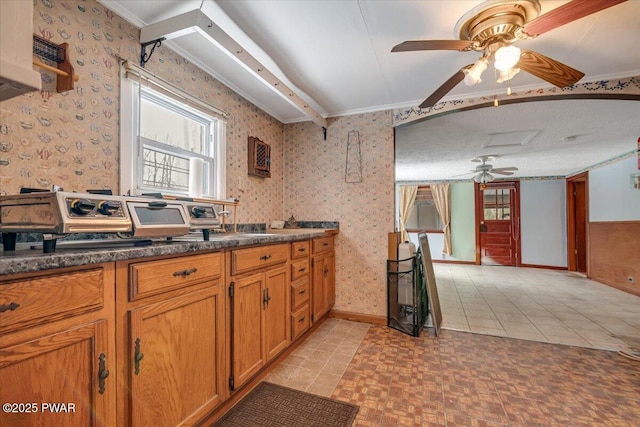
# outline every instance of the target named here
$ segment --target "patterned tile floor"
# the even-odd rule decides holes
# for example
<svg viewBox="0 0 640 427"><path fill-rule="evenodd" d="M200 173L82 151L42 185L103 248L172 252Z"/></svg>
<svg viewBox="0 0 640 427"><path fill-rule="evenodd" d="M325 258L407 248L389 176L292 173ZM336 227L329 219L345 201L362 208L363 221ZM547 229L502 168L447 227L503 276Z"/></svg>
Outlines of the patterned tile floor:
<svg viewBox="0 0 640 427"><path fill-rule="evenodd" d="M329 318L265 379L272 382L358 404L361 408L354 425L367 426L640 426L640 363L625 358L614 352L587 348L634 348L640 326L640 299L566 272L543 270L464 266L436 265L436 274L445 323L473 333L444 329L436 340L425 330L420 338L414 338L389 328ZM497 321L491 329L486 326L489 322L475 321L484 318ZM561 327L569 328L576 336L558 332ZM545 332L543 325L552 325L554 333ZM445 310L458 309L454 317Z"/></svg>
<svg viewBox="0 0 640 427"><path fill-rule="evenodd" d="M616 289L587 279L578 274L560 270L444 264L434 264L444 328L484 334L611 350L640 349L640 297Z"/></svg>

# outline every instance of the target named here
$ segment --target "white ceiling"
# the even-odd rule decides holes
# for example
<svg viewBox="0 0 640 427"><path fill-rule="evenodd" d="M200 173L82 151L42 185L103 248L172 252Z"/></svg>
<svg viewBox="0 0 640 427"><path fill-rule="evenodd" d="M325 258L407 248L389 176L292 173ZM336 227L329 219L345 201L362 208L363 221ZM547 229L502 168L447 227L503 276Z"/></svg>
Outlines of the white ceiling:
<svg viewBox="0 0 640 427"><path fill-rule="evenodd" d="M457 0L453 1L313 0L247 0L243 1L227 0L98 0L140 28L198 8L324 117L416 106L459 69L473 62L481 55L476 52L433 51L390 53L393 46L406 40L433 39L456 39L454 28L459 18L481 2ZM640 0L631 0L545 33L537 39L518 42L518 47L534 50L584 72L582 82L640 75ZM196 34L192 34L165 42L169 46L284 123L309 120L302 112L228 56ZM488 69L484 81L471 87L459 84L444 100L490 95L507 89L488 78ZM451 139L452 132L444 132L446 149L440 158L429 155L430 161L467 160L473 157L468 148ZM549 87L547 83L522 71L509 82L514 89ZM506 107L503 113L485 111L484 122L491 134L509 131L504 123L489 120L497 114L508 114ZM541 0L542 14L561 5L567 1ZM590 112L581 110L584 120L573 120L577 116L569 112L563 116L568 122L589 123ZM514 106L508 109L528 108L527 121L546 113L541 109ZM579 169L588 163L564 167L550 167L545 173L561 174L569 168ZM619 125L638 136L637 119ZM529 129L544 129L548 122L530 123ZM602 129L598 135L612 135L611 131ZM623 111L633 103L628 102L619 108ZM554 135L561 131L559 127L548 132ZM535 145L526 145L522 154ZM535 170L545 171L546 165ZM525 176L538 175L526 172Z"/></svg>

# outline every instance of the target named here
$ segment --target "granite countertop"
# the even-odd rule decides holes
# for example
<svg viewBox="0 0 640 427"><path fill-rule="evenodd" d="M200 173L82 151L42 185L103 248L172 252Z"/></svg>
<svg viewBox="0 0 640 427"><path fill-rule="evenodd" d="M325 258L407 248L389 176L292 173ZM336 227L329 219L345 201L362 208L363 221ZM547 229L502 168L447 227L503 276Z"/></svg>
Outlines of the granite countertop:
<svg viewBox="0 0 640 427"><path fill-rule="evenodd" d="M147 246L135 246L100 248L92 247L97 241L72 241L66 242L58 241L55 253L43 254L41 245L35 245L32 250L33 243L18 243L16 251L8 252L0 252L0 276L12 274L36 272L44 270L148 257L176 255L208 250L221 250L231 248L288 242L296 241L337 234L338 229L310 228L301 228L297 229L270 229L265 233L233 233L220 235L212 234L209 241L202 241L201 234L174 238L172 241L158 240ZM69 247L64 247L67 242Z"/></svg>

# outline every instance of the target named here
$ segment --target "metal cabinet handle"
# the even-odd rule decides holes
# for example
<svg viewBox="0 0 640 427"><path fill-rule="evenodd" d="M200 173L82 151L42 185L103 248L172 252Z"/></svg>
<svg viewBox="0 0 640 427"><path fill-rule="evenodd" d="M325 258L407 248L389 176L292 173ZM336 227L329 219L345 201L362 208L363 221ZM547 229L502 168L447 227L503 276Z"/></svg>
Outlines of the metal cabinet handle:
<svg viewBox="0 0 640 427"><path fill-rule="evenodd" d="M265 261L271 258L272 256L269 254L266 255L262 256L261 255L260 259Z"/></svg>
<svg viewBox="0 0 640 427"><path fill-rule="evenodd" d="M103 395L106 389L105 384L106 379L110 374L106 367L106 357L104 353L101 353L99 357L99 369L98 373L99 387L99 393Z"/></svg>
<svg viewBox="0 0 640 427"><path fill-rule="evenodd" d="M7 311L14 311L21 305L14 302L9 303L11 304L4 304L0 305L0 313Z"/></svg>
<svg viewBox="0 0 640 427"><path fill-rule="evenodd" d="M305 318L305 316L304 316L298 320L298 323L300 323L304 322Z"/></svg>
<svg viewBox="0 0 640 427"><path fill-rule="evenodd" d="M135 345L134 364L134 371L135 375L138 375L140 371L140 361L143 359L144 355L140 350L140 342L142 341L138 337L135 341Z"/></svg>
<svg viewBox="0 0 640 427"><path fill-rule="evenodd" d="M302 289L299 291L299 295L302 295L306 293L306 289Z"/></svg>
<svg viewBox="0 0 640 427"><path fill-rule="evenodd" d="M300 252L305 252L306 250L306 248L302 247L297 249L299 253Z"/></svg>
<svg viewBox="0 0 640 427"><path fill-rule="evenodd" d="M299 272L303 272L307 269L303 267L304 268L301 268L297 271Z"/></svg>
<svg viewBox="0 0 640 427"><path fill-rule="evenodd" d="M197 268L193 267L193 268L174 272L173 275L174 277L178 277L180 276L185 277L197 272Z"/></svg>

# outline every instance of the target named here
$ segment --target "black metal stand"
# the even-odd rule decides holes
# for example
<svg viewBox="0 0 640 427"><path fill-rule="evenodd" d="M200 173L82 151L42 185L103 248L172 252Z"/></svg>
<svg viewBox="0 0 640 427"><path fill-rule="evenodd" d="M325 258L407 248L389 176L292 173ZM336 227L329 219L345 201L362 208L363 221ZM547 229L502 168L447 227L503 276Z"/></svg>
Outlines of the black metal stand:
<svg viewBox="0 0 640 427"><path fill-rule="evenodd" d="M402 260L387 260L387 290L388 296L387 325L392 328L415 337L419 336L427 320L428 310L428 303L426 291L417 256Z"/></svg>

